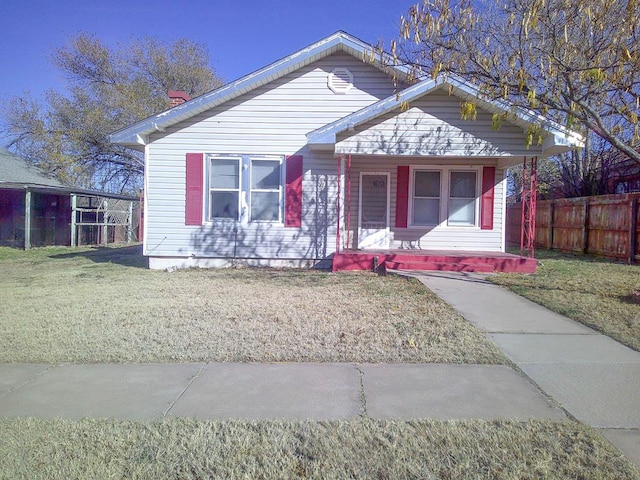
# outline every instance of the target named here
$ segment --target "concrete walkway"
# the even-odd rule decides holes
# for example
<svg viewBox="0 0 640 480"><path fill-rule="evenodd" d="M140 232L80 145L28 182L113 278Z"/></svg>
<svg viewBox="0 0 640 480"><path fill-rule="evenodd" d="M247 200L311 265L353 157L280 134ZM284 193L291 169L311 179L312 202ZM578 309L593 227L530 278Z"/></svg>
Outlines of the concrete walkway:
<svg viewBox="0 0 640 480"><path fill-rule="evenodd" d="M78 419L85 417L104 417L138 420L156 420L165 417L197 417L203 419L345 419L362 417L407 419L427 417L441 419L470 418L544 418L561 421L567 417L519 373L506 366L456 365L300 363L259 364L254 363L196 363L190 364L0 365L0 417L34 417Z"/></svg>
<svg viewBox="0 0 640 480"><path fill-rule="evenodd" d="M461 313L501 348L521 371L505 366L418 364L331 364L295 363L257 364L245 363L36 365L30 364L0 364L0 417L68 418L101 417L138 420L156 420L168 417L195 417L203 419L345 419L362 417L406 419L417 418L454 419L537 418L563 421L570 417L597 428L630 459L640 467L640 354L594 331L539 306L488 282L482 275L422 272L412 274Z"/></svg>
<svg viewBox="0 0 640 480"><path fill-rule="evenodd" d="M487 281L484 276L475 274L435 272L417 272L412 274L481 330L537 385L570 415L581 422L596 428L640 468L640 353L633 350L583 325L548 310Z"/></svg>

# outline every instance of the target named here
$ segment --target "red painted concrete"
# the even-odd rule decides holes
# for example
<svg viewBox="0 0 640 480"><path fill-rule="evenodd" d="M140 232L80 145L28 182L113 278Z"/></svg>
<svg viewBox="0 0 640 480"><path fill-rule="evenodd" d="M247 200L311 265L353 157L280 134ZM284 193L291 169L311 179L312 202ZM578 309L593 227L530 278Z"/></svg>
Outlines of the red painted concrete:
<svg viewBox="0 0 640 480"><path fill-rule="evenodd" d="M481 272L485 273L498 272L523 273L535 273L537 266L537 260L505 253L473 252L404 251L367 252L358 251L338 254L334 254L332 271L365 270L373 270L374 257L377 257L379 265L384 265L387 269L398 270Z"/></svg>

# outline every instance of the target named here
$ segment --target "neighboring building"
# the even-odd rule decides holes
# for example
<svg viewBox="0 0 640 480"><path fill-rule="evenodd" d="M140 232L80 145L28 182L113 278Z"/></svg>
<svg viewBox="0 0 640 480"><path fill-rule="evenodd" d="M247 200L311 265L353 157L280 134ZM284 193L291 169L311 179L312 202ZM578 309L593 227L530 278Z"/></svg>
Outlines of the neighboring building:
<svg viewBox="0 0 640 480"><path fill-rule="evenodd" d="M135 236L135 223L137 223L138 198L71 187L47 175L41 170L5 149L0 148L0 245L28 248L32 246L59 245L100 244L131 241Z"/></svg>
<svg viewBox="0 0 640 480"><path fill-rule="evenodd" d="M578 135L551 122L543 122L543 143L526 148L527 131L542 120L530 113L516 110L506 103L485 100L475 87L448 76L409 84L408 70L383 66L371 54L373 47L341 31L229 84L110 135L112 142L145 152L145 221L144 252L151 268L230 265L239 261L246 264L310 266L331 258L345 268L353 251L432 250L502 253L505 249L506 169L527 157L555 155L576 147L583 141ZM474 102L478 108L476 120L461 119L461 102ZM500 130L492 129L492 115L507 115Z"/></svg>

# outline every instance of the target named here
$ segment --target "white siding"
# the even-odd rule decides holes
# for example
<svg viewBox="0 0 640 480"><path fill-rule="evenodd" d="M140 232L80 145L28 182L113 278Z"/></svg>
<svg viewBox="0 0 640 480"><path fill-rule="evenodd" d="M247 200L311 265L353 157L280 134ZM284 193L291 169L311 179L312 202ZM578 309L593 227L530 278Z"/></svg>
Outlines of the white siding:
<svg viewBox="0 0 640 480"><path fill-rule="evenodd" d="M394 89L391 79L378 70L346 54L336 54L287 75L280 79L152 136L147 151L146 231L145 254L160 257L224 257L285 259L289 258L322 259L335 251L337 162L331 153L312 152L305 148L307 133L392 94ZM251 154L303 155L303 220L301 228L286 228L282 225L251 223L245 225L217 222L199 226L185 226L185 156L187 152ZM335 67L347 67L353 74L354 87L347 94L335 94L327 87L327 76Z"/></svg>
<svg viewBox="0 0 640 480"><path fill-rule="evenodd" d="M540 146L526 147L526 136L521 127L505 123L497 130L492 129L492 115L479 109L475 120L462 120L460 106L461 100L441 90L437 90L412 103L407 111L396 110L357 127L354 132L347 132L339 135L335 152L365 155L401 155L454 156L532 156L541 154Z"/></svg>
<svg viewBox="0 0 640 480"><path fill-rule="evenodd" d="M441 250L461 250L499 252L504 250L503 236L504 222L504 197L506 190L506 170L496 168L496 183L494 191L494 224L492 230L481 230L478 223L478 227L450 227L446 225L446 218L438 227L416 227L396 228L397 167L401 165L437 167L463 167L496 166L496 159L445 159L426 159L395 157L352 157L351 182L351 209L345 203L345 217L349 212L350 226L349 243L353 248L357 247L359 179L360 172L387 172L391 173L390 204L390 223L392 238L390 248L415 248ZM482 169L479 168L479 183L481 184ZM344 242L348 241L344 232Z"/></svg>

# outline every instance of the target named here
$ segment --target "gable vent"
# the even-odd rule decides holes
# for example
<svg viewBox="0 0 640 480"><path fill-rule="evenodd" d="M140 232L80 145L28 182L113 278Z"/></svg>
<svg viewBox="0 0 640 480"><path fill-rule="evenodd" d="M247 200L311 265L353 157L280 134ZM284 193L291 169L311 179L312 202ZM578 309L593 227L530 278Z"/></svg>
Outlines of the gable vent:
<svg viewBox="0 0 640 480"><path fill-rule="evenodd" d="M351 72L346 68L342 67L338 67L333 70L328 76L328 86L330 90L337 94L344 94L348 92L353 86L353 76Z"/></svg>

